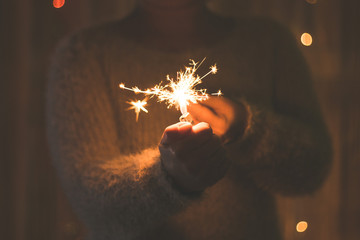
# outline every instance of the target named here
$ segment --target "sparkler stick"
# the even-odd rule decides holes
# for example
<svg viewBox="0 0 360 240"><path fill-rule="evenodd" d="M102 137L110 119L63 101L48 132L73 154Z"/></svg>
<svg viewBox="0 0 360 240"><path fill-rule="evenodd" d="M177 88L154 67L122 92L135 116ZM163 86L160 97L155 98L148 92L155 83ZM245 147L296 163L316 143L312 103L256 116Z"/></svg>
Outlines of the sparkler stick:
<svg viewBox="0 0 360 240"><path fill-rule="evenodd" d="M141 93L151 98L156 96L159 102L165 102L169 108L175 106L181 113L180 121L189 121L188 117L187 106L191 103L196 103L199 101L203 101L209 98L209 96L206 92L206 89L195 89L196 86L202 83L202 79L211 74L216 74L218 69L217 69L216 65L210 66L210 71L201 77L195 73L204 61L205 57L200 63L196 63L194 60L190 60L190 66L185 68L185 71L178 71L176 80L172 79L168 74L167 78L168 84L164 85L158 84L151 88L144 90L139 89L137 86L131 88L127 87L123 83L119 84L120 89L131 91L137 94ZM132 105L129 109L134 109L136 114L136 121L138 120L138 116L141 110L147 113L148 112L145 107L147 103L147 97L144 100L140 101L141 100L126 102ZM216 93L210 94L219 96L223 93L220 90Z"/></svg>

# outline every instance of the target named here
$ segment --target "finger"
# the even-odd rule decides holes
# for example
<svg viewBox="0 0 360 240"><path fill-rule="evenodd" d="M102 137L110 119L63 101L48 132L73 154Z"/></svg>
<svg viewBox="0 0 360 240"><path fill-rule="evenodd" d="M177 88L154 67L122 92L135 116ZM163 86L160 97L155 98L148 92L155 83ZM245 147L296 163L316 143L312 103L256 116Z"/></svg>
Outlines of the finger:
<svg viewBox="0 0 360 240"><path fill-rule="evenodd" d="M188 135L175 142L172 143L170 147L171 147L173 151L178 157L182 157L187 155L193 150L198 148L202 145L207 141L213 137L212 129L210 128L209 124L205 123L202 122L192 127L192 129L191 134Z"/></svg>
<svg viewBox="0 0 360 240"><path fill-rule="evenodd" d="M206 122L210 124L211 126L215 123L214 122L221 120L218 115L217 115L209 108L203 105L199 104L190 104L188 107L188 111L193 119L197 121L198 122Z"/></svg>
<svg viewBox="0 0 360 240"><path fill-rule="evenodd" d="M210 97L206 100L201 102L200 104L207 107L211 108L216 114L220 115L224 115L233 114L234 108L234 103L230 100L224 97Z"/></svg>
<svg viewBox="0 0 360 240"><path fill-rule="evenodd" d="M179 121L178 123L171 125L165 128L165 129L162 136L160 144L167 144L171 139L175 138L178 134L178 127L180 123Z"/></svg>
<svg viewBox="0 0 360 240"><path fill-rule="evenodd" d="M178 132L178 128L183 125L187 123L185 122L179 122L175 124L173 124L165 128L164 133L172 134L176 134Z"/></svg>
<svg viewBox="0 0 360 240"><path fill-rule="evenodd" d="M196 136L194 135L187 137L183 138L172 144L170 146L174 153L180 158L185 158L190 155L193 150L198 148L200 147L211 138L211 135L205 133Z"/></svg>
<svg viewBox="0 0 360 240"><path fill-rule="evenodd" d="M203 121L209 123L214 133L215 134L221 136L227 128L227 121L224 115L218 115L214 113L211 109L203 105L197 104L193 104L190 108L188 108L189 112L194 120L195 124L196 123Z"/></svg>
<svg viewBox="0 0 360 240"><path fill-rule="evenodd" d="M204 134L208 134L212 135L212 130L209 124L205 122L201 122L197 124L192 127L192 131L195 135Z"/></svg>
<svg viewBox="0 0 360 240"><path fill-rule="evenodd" d="M189 123L183 122L178 122L178 123L168 126L164 131L161 142L161 144L169 144L179 139L188 134L190 134L192 127L193 126Z"/></svg>
<svg viewBox="0 0 360 240"><path fill-rule="evenodd" d="M192 129L192 124L188 122L183 122L183 124L181 124L178 128L179 134L183 136L191 133Z"/></svg>

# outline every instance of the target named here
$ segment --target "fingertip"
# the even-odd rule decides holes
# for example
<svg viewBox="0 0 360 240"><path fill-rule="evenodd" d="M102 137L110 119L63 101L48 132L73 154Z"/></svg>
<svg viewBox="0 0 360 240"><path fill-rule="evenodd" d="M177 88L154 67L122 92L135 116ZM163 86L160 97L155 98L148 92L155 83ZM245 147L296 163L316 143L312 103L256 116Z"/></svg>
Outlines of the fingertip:
<svg viewBox="0 0 360 240"><path fill-rule="evenodd" d="M173 124L165 128L164 132L169 133L174 133L178 132L179 128L183 125L187 123L184 122L179 122L175 124Z"/></svg>
<svg viewBox="0 0 360 240"><path fill-rule="evenodd" d="M193 127L191 123L187 122L183 122L183 124L178 127L178 132L181 134L185 134L191 132L192 128Z"/></svg>
<svg viewBox="0 0 360 240"><path fill-rule="evenodd" d="M194 133L196 134L205 133L212 134L213 132L211 127L208 123L204 122L200 122L194 126L193 125L193 129L192 127Z"/></svg>
<svg viewBox="0 0 360 240"><path fill-rule="evenodd" d="M175 124L171 125L165 128L164 132L164 136L165 134L169 136L170 135L175 135L178 131L178 124Z"/></svg>
<svg viewBox="0 0 360 240"><path fill-rule="evenodd" d="M173 124L165 128L164 132L162 137L161 144L167 144L179 138L183 131L187 132L186 131L188 127L186 126L183 128L182 126L189 124L185 122L179 122L174 124Z"/></svg>

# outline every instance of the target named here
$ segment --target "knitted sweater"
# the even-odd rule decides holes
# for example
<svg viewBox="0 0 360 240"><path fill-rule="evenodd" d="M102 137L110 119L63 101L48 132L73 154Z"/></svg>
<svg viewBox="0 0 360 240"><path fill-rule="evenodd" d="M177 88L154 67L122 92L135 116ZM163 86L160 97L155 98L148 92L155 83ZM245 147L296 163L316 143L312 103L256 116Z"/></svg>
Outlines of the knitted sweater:
<svg viewBox="0 0 360 240"><path fill-rule="evenodd" d="M121 34L120 23L116 22L85 30L65 39L57 49L50 73L47 98L47 116L48 138L54 164L66 193L74 209L89 230L89 239L246 239L280 239L273 194L279 193L291 195L311 193L318 188L327 173L330 160L329 141L312 87L308 70L291 34L280 26L268 20L240 20L230 34L210 46L196 47L180 52L161 51L130 40ZM178 191L162 168L157 147L163 131L167 126L177 122L180 114L176 109L169 109L163 104L149 101L148 113L141 112L137 123L133 111L127 111L129 99L140 98L132 93L119 89L118 84L122 82L129 86L147 88L165 80L167 73L176 78L176 72L191 59L200 60L207 56L206 65L217 63L220 73L205 78L202 87L213 93L220 88L225 96L245 104L251 113L252 117L246 136L226 147L232 165L224 178L201 193L189 195Z"/></svg>

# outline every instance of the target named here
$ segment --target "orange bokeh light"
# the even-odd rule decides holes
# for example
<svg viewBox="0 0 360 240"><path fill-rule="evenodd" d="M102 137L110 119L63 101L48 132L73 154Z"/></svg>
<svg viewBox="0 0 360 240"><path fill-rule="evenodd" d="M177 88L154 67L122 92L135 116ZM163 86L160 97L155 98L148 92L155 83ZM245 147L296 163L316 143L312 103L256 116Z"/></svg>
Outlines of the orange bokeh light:
<svg viewBox="0 0 360 240"><path fill-rule="evenodd" d="M64 6L65 2L65 0L53 0L53 6L56 8L60 8Z"/></svg>
<svg viewBox="0 0 360 240"><path fill-rule="evenodd" d="M305 221L301 221L297 223L296 228L297 232L304 232L306 231L308 227L308 223Z"/></svg>
<svg viewBox="0 0 360 240"><path fill-rule="evenodd" d="M304 46L308 46L312 45L313 41L311 34L307 33L303 33L301 36L301 41Z"/></svg>

